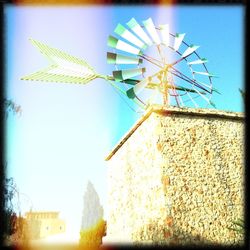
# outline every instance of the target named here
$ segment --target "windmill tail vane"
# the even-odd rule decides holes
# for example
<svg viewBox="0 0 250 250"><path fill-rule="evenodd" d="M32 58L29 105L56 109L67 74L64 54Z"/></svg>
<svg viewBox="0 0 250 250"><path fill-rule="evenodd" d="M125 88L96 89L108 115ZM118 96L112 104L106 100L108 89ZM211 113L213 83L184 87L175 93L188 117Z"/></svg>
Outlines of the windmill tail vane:
<svg viewBox="0 0 250 250"><path fill-rule="evenodd" d="M114 87L118 92L142 107L147 108L151 101L152 97L156 93L160 94L164 105L170 105L173 101L179 108L189 104L199 108L199 106L195 100L198 98L207 105L215 106L211 100L211 96L213 92L220 94L218 90L212 87L212 78L217 76L208 72L205 64L208 60L199 56L196 51L200 47L195 45L189 45L184 41L185 33L178 33L174 34L170 33L168 24L160 25L159 28L155 26L151 18L143 21L141 26L133 17L127 24L127 28L119 23L114 30L115 36L111 35L108 38L107 45L113 50L107 52L107 63L115 66L115 70L113 70L111 75L105 75L97 73L85 60L83 60L33 39L30 39L31 43L48 59L49 65L45 68L34 73L20 78L24 80L50 82L69 83L88 84L93 80L99 78L104 80ZM179 57L172 62L168 62L169 55L165 52L168 51ZM157 70L152 75L144 65L144 61ZM146 50L150 47L156 47L155 52ZM151 93L151 98L144 94L145 92ZM188 71L182 69L184 63Z"/></svg>
<svg viewBox="0 0 250 250"><path fill-rule="evenodd" d="M86 84L93 80L97 78L105 78L105 76L96 73L94 69L85 61L77 58L59 50L48 46L36 40L30 39L33 45L37 47L40 51L49 61L50 65L44 69L38 71L32 74L22 77L21 80L41 81L48 82L71 83L75 83Z"/></svg>

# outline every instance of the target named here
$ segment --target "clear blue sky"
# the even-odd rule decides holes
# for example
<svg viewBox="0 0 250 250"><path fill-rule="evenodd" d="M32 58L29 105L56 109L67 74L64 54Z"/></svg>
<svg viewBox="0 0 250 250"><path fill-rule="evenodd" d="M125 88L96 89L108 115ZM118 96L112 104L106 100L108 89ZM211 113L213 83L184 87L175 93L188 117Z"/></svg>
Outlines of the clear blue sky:
<svg viewBox="0 0 250 250"><path fill-rule="evenodd" d="M6 24L5 28L6 48L6 80L7 98L11 99L22 107L23 112L20 117L10 115L7 121L7 151L8 175L14 178L21 192L26 194L32 201L34 210L59 210L67 220L70 226L80 227L83 195L87 179L91 180L100 196L101 202L106 209L106 176L107 164L104 159L112 148L137 120L140 115L133 112L107 83L99 79L86 86L81 85L31 82L21 81L21 77L47 66L47 61L33 45L27 39L32 38L40 41L88 61L99 73L110 74L113 68L106 63L107 41L108 34L112 34L117 23L125 24L133 17L140 21L152 18L156 24L170 23L170 32L186 33L185 42L192 43L202 46L198 49L199 54L209 60L207 66L209 70L220 77L213 80L214 87L218 89L222 95L214 95L213 99L218 109L243 112L244 108L238 88L244 88L244 22L245 12L243 7L237 6L220 6L209 7L203 6L195 7L181 6L167 7L154 5L150 6L136 7L128 6L118 7L98 6L92 7L87 5L82 7L15 7L6 5L5 12ZM23 212L30 207L30 202L23 202Z"/></svg>

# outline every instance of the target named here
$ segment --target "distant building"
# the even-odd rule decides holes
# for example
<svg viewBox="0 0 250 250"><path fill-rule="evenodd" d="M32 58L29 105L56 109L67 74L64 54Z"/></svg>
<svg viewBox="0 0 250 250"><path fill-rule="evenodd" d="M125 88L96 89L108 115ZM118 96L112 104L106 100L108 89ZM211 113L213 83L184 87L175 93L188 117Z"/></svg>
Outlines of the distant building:
<svg viewBox="0 0 250 250"><path fill-rule="evenodd" d="M50 235L59 234L65 232L66 227L65 222L61 219L59 219L59 212L47 211L46 213L45 211L41 212L36 212L30 211L25 214L26 220L27 220L28 232L30 238L35 239L44 238Z"/></svg>

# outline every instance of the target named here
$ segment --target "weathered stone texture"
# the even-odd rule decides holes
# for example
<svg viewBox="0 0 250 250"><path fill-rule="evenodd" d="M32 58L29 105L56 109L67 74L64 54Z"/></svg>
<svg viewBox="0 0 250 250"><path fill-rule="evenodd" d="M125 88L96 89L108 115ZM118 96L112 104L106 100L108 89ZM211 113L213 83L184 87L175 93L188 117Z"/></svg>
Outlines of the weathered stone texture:
<svg viewBox="0 0 250 250"><path fill-rule="evenodd" d="M128 138L109 161L108 171L109 179L109 207L107 223L107 240L114 242L153 243L177 245L196 244L239 244L242 240L242 236L229 229L232 225L232 221L243 218L244 198L244 138L244 121L242 116L233 113L210 111L193 110L189 115L190 110L179 110L174 112L161 112L153 111L150 115Z"/></svg>

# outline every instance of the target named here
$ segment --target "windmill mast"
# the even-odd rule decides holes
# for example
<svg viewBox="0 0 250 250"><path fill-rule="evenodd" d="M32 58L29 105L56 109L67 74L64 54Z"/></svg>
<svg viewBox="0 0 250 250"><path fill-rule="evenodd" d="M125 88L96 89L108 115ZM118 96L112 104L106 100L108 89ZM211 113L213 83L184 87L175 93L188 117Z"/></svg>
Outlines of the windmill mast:
<svg viewBox="0 0 250 250"><path fill-rule="evenodd" d="M169 104L169 99L168 88L169 90L168 86L168 82L167 71L164 71L162 75L161 82L161 83L163 86L163 102L164 106L168 106Z"/></svg>
<svg viewBox="0 0 250 250"><path fill-rule="evenodd" d="M170 85L169 83L168 70L168 65L166 65L162 71L160 71L157 77L159 79L160 83L160 88L162 88L163 101L163 105L166 106L168 106L170 104L169 97L169 93L168 93Z"/></svg>

